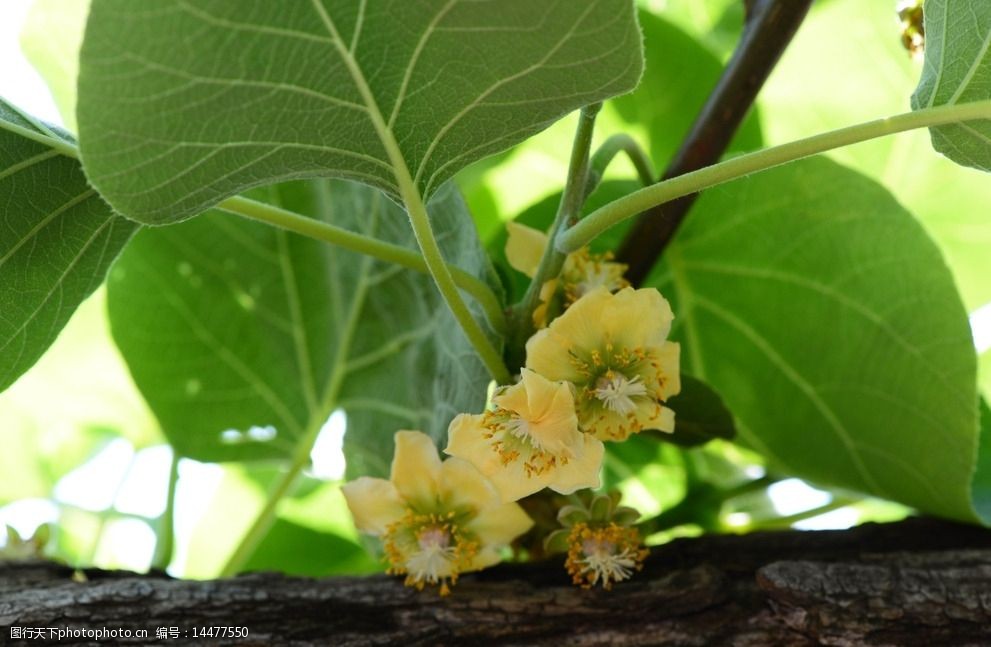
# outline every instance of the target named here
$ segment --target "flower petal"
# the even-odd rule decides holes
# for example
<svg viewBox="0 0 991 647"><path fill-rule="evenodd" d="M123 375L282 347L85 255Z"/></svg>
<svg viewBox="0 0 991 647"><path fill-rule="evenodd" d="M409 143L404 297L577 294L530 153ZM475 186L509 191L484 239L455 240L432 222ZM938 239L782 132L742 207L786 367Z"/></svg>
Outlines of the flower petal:
<svg viewBox="0 0 991 647"><path fill-rule="evenodd" d="M587 359L588 352L605 346L605 338L598 322L611 295L601 288L592 292L578 300L562 314L552 321L548 327L537 332L526 343L526 367L553 381L564 380L579 384L588 379L575 366L572 352L583 354L582 359Z"/></svg>
<svg viewBox="0 0 991 647"><path fill-rule="evenodd" d="M470 510L476 514L500 504L499 494L493 484L476 468L468 461L454 457L447 460L441 465L439 483L440 499L445 510L449 511Z"/></svg>
<svg viewBox="0 0 991 647"><path fill-rule="evenodd" d="M448 444L445 451L449 455L463 459L471 463L481 472L486 475L497 468L501 462L498 453L492 448L490 439L485 438L486 429L482 425L483 415L459 414L451 423L448 430Z"/></svg>
<svg viewBox="0 0 991 647"><path fill-rule="evenodd" d="M490 546L485 546L476 554L469 565L460 572L469 572L478 571L496 564L503 560L498 548Z"/></svg>
<svg viewBox="0 0 991 647"><path fill-rule="evenodd" d="M665 400L681 392L680 373L679 369L680 345L674 342L665 342L657 352L657 359L660 366L659 370L657 395L661 400Z"/></svg>
<svg viewBox="0 0 991 647"><path fill-rule="evenodd" d="M528 420L530 419L530 409L528 393L525 382L526 378L524 373L524 381L510 386L499 389L492 398L492 403L497 407L508 410L515 413L521 418Z"/></svg>
<svg viewBox="0 0 991 647"><path fill-rule="evenodd" d="M634 419L603 406L593 405L586 405L582 422L582 430L602 441L623 441L636 431L635 423L639 418ZM640 406L660 407L652 401L643 400L646 404Z"/></svg>
<svg viewBox="0 0 991 647"><path fill-rule="evenodd" d="M530 227L511 221L506 223L506 228L508 235L505 251L507 260L511 267L531 278L535 275L548 242L548 238L546 234Z"/></svg>
<svg viewBox="0 0 991 647"><path fill-rule="evenodd" d="M436 447L430 437L420 431L398 431L395 435L395 451L391 469L391 480L403 498L419 511L424 512L433 511L437 504L438 480L441 464Z"/></svg>
<svg viewBox="0 0 991 647"><path fill-rule="evenodd" d="M482 415L461 414L454 420L449 428L449 443L446 452L469 462L490 481L498 493L500 502L516 501L547 486L552 476L552 472L548 471L538 475L527 475L522 460L518 458L505 464L500 454L494 450L489 439L484 436L485 428L481 426Z"/></svg>
<svg viewBox="0 0 991 647"><path fill-rule="evenodd" d="M663 343L670 331L673 315L669 304L655 288L635 289L626 287L615 294L600 315L601 328L613 342L630 348L656 346Z"/></svg>
<svg viewBox="0 0 991 647"><path fill-rule="evenodd" d="M580 489L587 488L598 488L600 484L600 473L604 455L604 446L601 441L589 435L583 434L584 445L580 454L566 464L558 468L554 473L554 477L549 486L554 491L563 494L570 494Z"/></svg>
<svg viewBox="0 0 991 647"><path fill-rule="evenodd" d="M528 418L532 420L544 417L552 407L562 388L566 393L567 397L571 397L567 385L561 382L551 381L532 370L524 368L521 372L521 382L526 397Z"/></svg>
<svg viewBox="0 0 991 647"><path fill-rule="evenodd" d="M517 503L507 503L486 511L467 524L467 528L477 534L481 542L485 545L496 547L507 545L516 538L529 530L535 524Z"/></svg>
<svg viewBox="0 0 991 647"><path fill-rule="evenodd" d="M344 484L341 490L359 531L376 536L384 534L388 526L402 517L407 509L393 482L382 479L367 477L360 477L354 481Z"/></svg>

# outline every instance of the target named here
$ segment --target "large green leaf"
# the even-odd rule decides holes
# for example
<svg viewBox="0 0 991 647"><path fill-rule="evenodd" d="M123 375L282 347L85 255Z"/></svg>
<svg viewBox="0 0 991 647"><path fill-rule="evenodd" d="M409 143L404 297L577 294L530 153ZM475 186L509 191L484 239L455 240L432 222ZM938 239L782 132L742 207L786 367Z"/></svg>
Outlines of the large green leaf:
<svg viewBox="0 0 991 647"><path fill-rule="evenodd" d="M33 365L54 340L78 306L103 280L109 266L136 229L136 225L114 214L87 183L78 161L44 143L45 136L72 145L71 139L60 131L34 123L0 99L0 219L0 386L1 391ZM32 133L39 136L39 142L29 137Z"/></svg>
<svg viewBox="0 0 991 647"><path fill-rule="evenodd" d="M927 0L925 4L925 65L918 87L912 97L912 109L963 103L991 99L991 4L984 0ZM960 164L991 172L991 119L931 127L933 148Z"/></svg>
<svg viewBox="0 0 991 647"><path fill-rule="evenodd" d="M644 34L645 71L642 81L634 92L605 103L597 118L594 146L620 131L634 137L650 155L657 170L663 169L674 155L722 73L723 65L704 45L664 19L645 11L639 11L639 21ZM501 231L502 221L513 217L545 197L560 191L567 176L570 152L577 119L567 118L515 147L502 159L490 158L473 165L458 175L458 182L465 194L483 239L488 242ZM759 110L750 111L727 150L730 154L755 150L762 145ZM633 166L621 156L610 165L607 176L612 178L635 177ZM675 11L676 4L667 8Z"/></svg>
<svg viewBox="0 0 991 647"><path fill-rule="evenodd" d="M979 407L980 424L979 441L979 451L973 486L975 507L981 519L987 523L991 518L991 407L989 407L986 399L981 397Z"/></svg>
<svg viewBox="0 0 991 647"><path fill-rule="evenodd" d="M686 369L714 386L737 418L739 438L763 453L782 472L907 503L929 512L959 519L975 519L970 489L977 453L976 361L965 311L941 255L914 219L874 182L820 157L759 174L704 194L667 253L667 263L652 280L672 300Z"/></svg>
<svg viewBox="0 0 991 647"><path fill-rule="evenodd" d="M381 570L376 562L359 543L331 533L323 532L281 519L277 519L271 530L244 566L243 571L275 570L290 575L317 577L345 574L370 573Z"/></svg>
<svg viewBox="0 0 991 647"><path fill-rule="evenodd" d="M633 89L641 75L642 55L632 0L501 0L495 3L460 0L313 0L284 3L262 0L162 0L151 5L125 0L94 0L81 53L78 113L81 144L90 180L117 210L142 222L169 222L196 215L222 198L256 185L305 176L334 176L360 180L397 196L412 184L427 198L462 166L521 141L576 108Z"/></svg>
<svg viewBox="0 0 991 647"><path fill-rule="evenodd" d="M340 408L348 413L349 469L376 474L386 471L395 429L422 428L441 438L454 412L482 410L488 378L427 277L230 215L212 213L179 225L140 232L116 265L108 283L112 331L137 383L176 449L184 455L208 461L289 458L308 446L333 410ZM396 206L377 190L343 181L316 180L264 189L269 201L396 243L413 246L412 232ZM429 205L435 226L447 233L440 242L450 261L486 278L488 267L458 193L444 188Z"/></svg>
<svg viewBox="0 0 991 647"><path fill-rule="evenodd" d="M809 15L761 93L762 124L768 144L773 145L905 111L906 99L918 84L923 62L914 60L901 45L894 2L866 2L862 0L816 0ZM991 301L991 253L991 221L986 210L991 198L991 184L984 172L961 166L934 152L928 131L918 130L833 151L829 156L877 180L917 217L937 242L954 274L966 305L971 311ZM814 83L810 79L810 70L814 70Z"/></svg>

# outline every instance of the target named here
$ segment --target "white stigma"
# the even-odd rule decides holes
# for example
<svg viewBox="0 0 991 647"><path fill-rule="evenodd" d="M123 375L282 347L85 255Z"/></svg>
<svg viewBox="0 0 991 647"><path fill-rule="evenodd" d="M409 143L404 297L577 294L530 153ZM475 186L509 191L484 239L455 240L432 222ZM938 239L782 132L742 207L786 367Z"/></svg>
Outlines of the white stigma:
<svg viewBox="0 0 991 647"><path fill-rule="evenodd" d="M421 532L418 537L418 543L420 550L412 554L408 559L406 565L407 572L417 581L421 581L436 585L441 578L451 577L455 573L454 562L456 549L450 545L451 537L447 531L440 528L430 528Z"/></svg>
<svg viewBox="0 0 991 647"><path fill-rule="evenodd" d="M506 421L505 426L508 433L521 440L525 440L535 444L530 429L530 425L528 421L517 415L514 415Z"/></svg>
<svg viewBox="0 0 991 647"><path fill-rule="evenodd" d="M638 374L631 380L619 373L613 373L611 377L600 378L594 393L598 399L604 403L606 407L622 415L627 415L635 411L636 405L631 398L646 395L647 391Z"/></svg>
<svg viewBox="0 0 991 647"><path fill-rule="evenodd" d="M582 550L585 557L579 561L586 572L592 572L591 584L596 585L601 578L604 585L627 579L632 575L636 562L631 551L627 548L615 555L616 546L613 542L596 539L587 539L582 542Z"/></svg>
<svg viewBox="0 0 991 647"><path fill-rule="evenodd" d="M582 280L577 285L576 293L579 298L598 288L605 288L611 292L617 290L621 285L615 275L615 271L611 270L606 264L599 264L597 263L593 265L593 269L587 270Z"/></svg>

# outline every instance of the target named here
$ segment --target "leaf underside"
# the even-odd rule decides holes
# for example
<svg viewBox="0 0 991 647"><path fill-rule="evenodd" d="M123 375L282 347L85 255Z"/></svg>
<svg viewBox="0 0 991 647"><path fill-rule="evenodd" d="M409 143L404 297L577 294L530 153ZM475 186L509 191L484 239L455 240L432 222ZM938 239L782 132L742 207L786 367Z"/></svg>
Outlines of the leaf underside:
<svg viewBox="0 0 991 647"><path fill-rule="evenodd" d="M395 198L401 193L399 175L407 174L426 199L464 165L518 143L578 107L632 90L642 73L642 54L633 1L627 0L473 0L301 0L287 4L258 0L162 0L149 4L123 0L94 0L81 53L78 112L81 144L89 178L116 210L142 222L159 223L191 218L225 197L255 186L301 177L334 176L357 180L379 188Z"/></svg>
<svg viewBox="0 0 991 647"><path fill-rule="evenodd" d="M109 303L112 332L139 386L172 442L181 454L207 461L292 458L339 408L347 413L346 443L349 472L382 475L387 471L393 432L400 428L423 429L440 439L455 411L482 409L488 377L426 276L227 214L212 212L187 223L140 232L116 266L109 279ZM315 180L260 189L257 198L399 244L414 246L412 234L398 207L374 189L345 181ZM489 278L487 261L475 242L460 197L452 187L443 189L429 205L434 224L450 232L440 240L449 260L483 278Z"/></svg>
<svg viewBox="0 0 991 647"><path fill-rule="evenodd" d="M766 455L776 469L824 484L848 488L909 504L931 513L967 520L975 519L971 487L977 453L976 361L966 314L941 255L919 225L883 189L863 176L821 158L814 158L741 180L703 195L666 255L667 263L650 281L672 300L676 317L674 335L682 341L686 370L714 385L736 417L739 439Z"/></svg>
<svg viewBox="0 0 991 647"><path fill-rule="evenodd" d="M950 105L991 99L991 3L981 0L927 0L925 4L925 64L919 85L912 97L911 104L913 109ZM959 164L991 172L991 120L985 119L930 128L934 148Z"/></svg>
<svg viewBox="0 0 991 647"><path fill-rule="evenodd" d="M0 125L0 289L0 392L35 363L55 339L79 304L101 284L111 263L133 234L137 225L113 213L88 184L77 160L65 156L50 147L5 129ZM60 131L33 123L0 99L0 121L69 142L70 138Z"/></svg>

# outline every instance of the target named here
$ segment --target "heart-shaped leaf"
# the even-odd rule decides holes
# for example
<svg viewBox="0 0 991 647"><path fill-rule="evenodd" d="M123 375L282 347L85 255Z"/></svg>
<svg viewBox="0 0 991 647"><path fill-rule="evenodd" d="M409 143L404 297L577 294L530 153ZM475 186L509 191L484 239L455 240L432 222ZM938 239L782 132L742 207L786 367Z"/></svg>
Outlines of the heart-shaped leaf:
<svg viewBox="0 0 991 647"><path fill-rule="evenodd" d="M13 381L34 364L55 339L79 304L101 284L111 263L130 238L137 226L112 212L88 184L77 159L71 156L75 144L68 135L28 118L0 99L0 206L0 312L0 390L6 389Z"/></svg>
<svg viewBox="0 0 991 647"><path fill-rule="evenodd" d="M673 335L682 341L686 370L714 385L736 417L739 438L765 455L777 471L906 503L931 513L966 520L976 519L972 482L978 447L976 360L966 313L941 255L920 226L885 190L863 176L821 158L814 158L740 180L703 195L666 254L667 263L651 282L672 300L676 317Z"/></svg>
<svg viewBox="0 0 991 647"><path fill-rule="evenodd" d="M288 3L265 0L159 0L152 4L121 0L94 0L81 53L78 113L81 145L89 178L110 203L126 216L148 223L172 222L196 215L225 197L258 185L307 176L336 176L362 181L395 196L417 190L426 199L464 165L520 142L575 108L632 90L642 73L641 41L632 0L504 0L485 2L461 0L300 0Z"/></svg>
<svg viewBox="0 0 991 647"><path fill-rule="evenodd" d="M919 85L912 97L912 109L958 104L991 99L991 4L985 0L927 0L924 5L925 19L925 64ZM934 148L959 164L991 172L991 119L985 119L930 128Z"/></svg>
<svg viewBox="0 0 991 647"><path fill-rule="evenodd" d="M441 439L454 412L482 410L488 376L434 290L427 276L216 211L183 224L141 231L116 265L109 281L109 304L112 332L141 391L158 417L167 436L181 454L203 460L297 459L311 448L318 432L335 409L347 412L347 444L350 471L380 475L387 472L393 433L400 428L424 429ZM412 233L396 206L375 189L344 181L315 180L271 187L261 192L270 202L402 245L414 246ZM430 204L434 224L449 233L440 242L450 261L486 279L489 269L459 195L452 187L443 189Z"/></svg>

